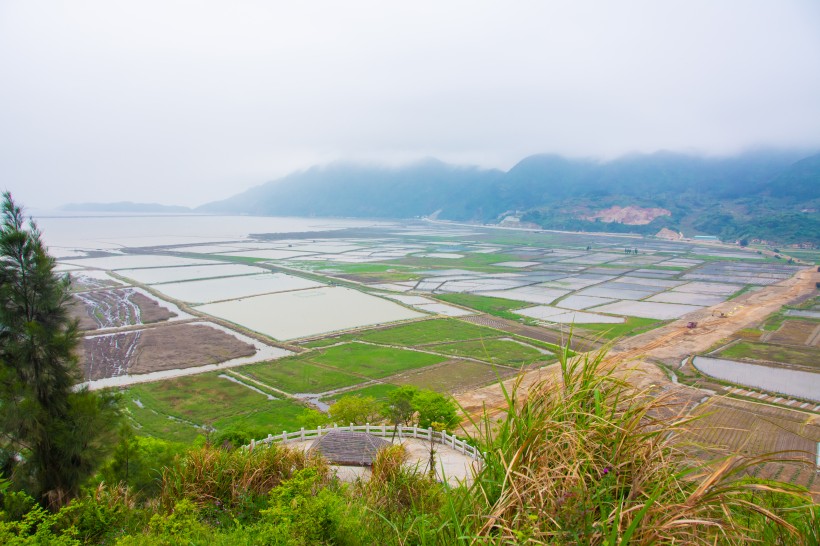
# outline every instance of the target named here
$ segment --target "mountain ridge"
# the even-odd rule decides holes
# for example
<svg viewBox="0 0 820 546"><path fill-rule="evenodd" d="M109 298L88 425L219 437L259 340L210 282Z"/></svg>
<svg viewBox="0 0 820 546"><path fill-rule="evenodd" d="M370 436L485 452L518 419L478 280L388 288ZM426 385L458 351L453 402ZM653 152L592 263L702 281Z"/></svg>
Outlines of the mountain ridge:
<svg viewBox="0 0 820 546"><path fill-rule="evenodd" d="M507 171L452 165L430 158L400 168L339 162L300 171L197 208L196 212L397 218L436 215L439 219L488 223L497 223L513 214L526 223L546 228L582 231L628 231L651 235L664 228L718 236L725 240L749 238L782 243L820 245L820 218L815 212L820 206L820 154L761 150L728 157L707 157L664 151L647 154L633 154L607 161L568 158L555 154L536 154L524 158ZM612 207L663 208L671 212L640 225L594 220L597 212Z"/></svg>

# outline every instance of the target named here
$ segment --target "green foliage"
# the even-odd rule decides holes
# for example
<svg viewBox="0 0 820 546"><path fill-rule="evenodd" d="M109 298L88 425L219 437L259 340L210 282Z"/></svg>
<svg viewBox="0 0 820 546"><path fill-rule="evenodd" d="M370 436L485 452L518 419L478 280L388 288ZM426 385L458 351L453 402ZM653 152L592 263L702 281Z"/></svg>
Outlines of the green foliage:
<svg viewBox="0 0 820 546"><path fill-rule="evenodd" d="M298 418L298 422L301 427L309 430L316 429L320 426L326 425L330 420L327 414L315 409L309 408L305 408L302 413Z"/></svg>
<svg viewBox="0 0 820 546"><path fill-rule="evenodd" d="M457 408L452 399L439 393L429 390L423 389L418 391L412 399L412 403L414 408L418 414L418 425L423 428L431 427L434 422L442 424L444 429L451 430L460 422Z"/></svg>
<svg viewBox="0 0 820 546"><path fill-rule="evenodd" d="M68 534L53 531L58 524L58 515L50 513L39 506L35 506L18 520L4 522L0 520L0 543L9 546L39 546L43 545L56 546L78 546L82 543Z"/></svg>
<svg viewBox="0 0 820 546"><path fill-rule="evenodd" d="M3 196L0 232L0 392L0 432L3 452L20 455L6 460L8 466L14 466L12 476L14 483L54 509L61 506L77 495L83 482L94 472L108 451L109 440L119 418L116 398L109 394L99 394L72 388L80 377L74 352L78 342L77 323L69 318L67 308L70 297L68 276L59 278L54 270L56 261L49 256L33 221L26 226L22 212L6 191ZM20 464L9 464L19 459Z"/></svg>
<svg viewBox="0 0 820 546"><path fill-rule="evenodd" d="M155 496L160 491L162 469L171 464L173 460L182 450L180 445L153 438L136 436L130 426L124 425L120 430L120 438L110 458L101 470L100 475L105 482L111 484L125 484L132 491L138 495L145 497Z"/></svg>
<svg viewBox="0 0 820 546"><path fill-rule="evenodd" d="M271 492L268 508L260 511L264 522L262 534L273 539L275 544L285 544L291 546L306 546L316 544L365 544L366 531L358 523L355 516L349 508L348 500L327 485L315 469L303 469Z"/></svg>
<svg viewBox="0 0 820 546"><path fill-rule="evenodd" d="M339 425L345 426L351 423L355 425L363 425L367 423L374 423L379 422L382 418L381 412L383 406L372 397L353 395L349 396L343 396L330 406L329 413L331 421Z"/></svg>
<svg viewBox="0 0 820 546"><path fill-rule="evenodd" d="M161 506L169 508L182 499L192 499L200 508L218 506L234 509L245 518L257 512L264 497L284 480L289 479L296 471L309 466L322 467L319 461L311 458L305 452L274 444L269 446L261 446L253 450L240 449L229 451L207 446L190 450L163 471L162 487L159 497Z"/></svg>
<svg viewBox="0 0 820 546"><path fill-rule="evenodd" d="M410 425L413 421L416 411L416 409L413 403L415 397L419 392L418 388L410 385L405 385L389 393L387 403L384 410L385 415L393 425L401 424L406 425Z"/></svg>

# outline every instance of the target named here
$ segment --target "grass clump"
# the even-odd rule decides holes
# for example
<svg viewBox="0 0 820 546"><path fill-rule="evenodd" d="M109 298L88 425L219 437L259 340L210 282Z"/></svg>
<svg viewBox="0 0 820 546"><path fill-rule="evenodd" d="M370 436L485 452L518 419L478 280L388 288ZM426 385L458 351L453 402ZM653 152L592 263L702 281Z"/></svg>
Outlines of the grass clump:
<svg viewBox="0 0 820 546"><path fill-rule="evenodd" d="M473 498L483 500L475 516L467 516L466 525L475 529L473 538L480 542L499 544L524 542L558 544L747 544L749 533L776 530L793 543L801 543L798 526L786 520L784 512L749 500L754 493L764 492L794 500L793 505L802 507L789 513L794 522L818 515L809 513L810 500L798 487L739 479L758 460L730 457L710 466L690 460L675 440L694 421L679 414L672 398L649 389L635 389L619 374L603 365L603 352L574 359L562 355L559 375L533 385L524 396L519 382L506 392L508 404L506 417L495 423L487 417L475 424L488 451L484 470L474 486Z"/></svg>
<svg viewBox="0 0 820 546"><path fill-rule="evenodd" d="M237 507L266 495L285 480L291 478L297 470L311 467L325 475L328 471L321 459L308 456L304 451L273 445L249 451L238 449L229 451L209 446L191 450L163 471L161 491L158 498L159 505L169 510L182 499L189 499L201 508L210 506L227 507Z"/></svg>

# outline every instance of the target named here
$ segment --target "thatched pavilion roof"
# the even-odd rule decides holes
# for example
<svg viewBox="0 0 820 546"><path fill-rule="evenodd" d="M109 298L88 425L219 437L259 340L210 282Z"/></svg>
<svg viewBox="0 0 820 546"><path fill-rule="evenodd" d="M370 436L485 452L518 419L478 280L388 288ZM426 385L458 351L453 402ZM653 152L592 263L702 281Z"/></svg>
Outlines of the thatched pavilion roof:
<svg viewBox="0 0 820 546"><path fill-rule="evenodd" d="M319 452L332 464L344 466L371 466L378 450L391 444L386 440L364 432L355 432L343 430L330 430L327 434L315 441L308 452Z"/></svg>

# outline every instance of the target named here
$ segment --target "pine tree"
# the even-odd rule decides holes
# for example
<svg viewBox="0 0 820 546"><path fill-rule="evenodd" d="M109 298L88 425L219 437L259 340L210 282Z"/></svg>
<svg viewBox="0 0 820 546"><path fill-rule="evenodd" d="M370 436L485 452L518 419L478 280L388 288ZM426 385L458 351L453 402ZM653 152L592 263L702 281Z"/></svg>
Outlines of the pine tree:
<svg viewBox="0 0 820 546"><path fill-rule="evenodd" d="M4 192L0 230L0 444L6 455L5 470L12 469L13 483L55 509L78 494L80 486L91 474L107 452L107 442L118 416L116 400L111 395L101 395L84 390L74 391L73 387L80 379L75 352L79 339L76 321L70 318L67 307L70 297L68 275L61 278L55 273L55 260L49 256L36 224L32 221L26 224L21 208L15 205L10 193Z"/></svg>

